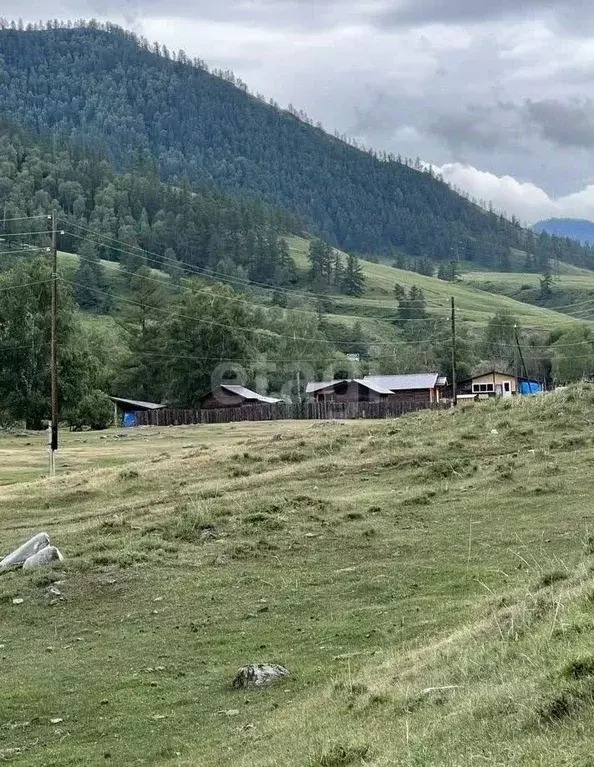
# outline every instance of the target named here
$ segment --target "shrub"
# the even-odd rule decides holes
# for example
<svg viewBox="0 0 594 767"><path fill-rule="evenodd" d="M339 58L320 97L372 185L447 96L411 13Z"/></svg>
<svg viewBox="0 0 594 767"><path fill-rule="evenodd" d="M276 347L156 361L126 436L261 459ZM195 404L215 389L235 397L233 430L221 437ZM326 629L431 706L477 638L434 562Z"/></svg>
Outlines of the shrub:
<svg viewBox="0 0 594 767"><path fill-rule="evenodd" d="M84 426L88 426L94 430L102 430L107 428L113 424L113 404L107 395L103 392L99 390L93 390L81 398L67 418L69 425L76 430L81 430Z"/></svg>

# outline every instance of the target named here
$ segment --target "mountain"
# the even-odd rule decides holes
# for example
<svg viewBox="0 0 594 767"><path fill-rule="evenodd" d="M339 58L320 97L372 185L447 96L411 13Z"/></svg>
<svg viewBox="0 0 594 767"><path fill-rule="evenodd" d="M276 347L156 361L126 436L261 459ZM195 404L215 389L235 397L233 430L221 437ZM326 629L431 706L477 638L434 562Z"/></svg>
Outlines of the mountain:
<svg viewBox="0 0 594 767"><path fill-rule="evenodd" d="M531 232L466 200L430 173L393 158L361 150L325 133L304 118L250 95L242 83L209 73L202 61L190 61L184 53L173 54L164 46L149 43L113 25L102 26L94 22L62 25L50 21L46 27L0 28L0 113L39 133L52 135L56 147L66 144L106 155L120 168L147 168L172 185L209 183L258 198L301 217L311 233L322 234L346 250L368 254L392 253L395 249L436 260L459 258L502 269L510 269L510 249L528 252L528 267L542 271L552 256L583 266L594 266L591 249Z"/></svg>
<svg viewBox="0 0 594 767"><path fill-rule="evenodd" d="M561 218L554 218L541 221L537 223L533 226L533 230L538 233L543 232L560 237L576 240L583 244L590 244L594 243L594 222L583 219Z"/></svg>

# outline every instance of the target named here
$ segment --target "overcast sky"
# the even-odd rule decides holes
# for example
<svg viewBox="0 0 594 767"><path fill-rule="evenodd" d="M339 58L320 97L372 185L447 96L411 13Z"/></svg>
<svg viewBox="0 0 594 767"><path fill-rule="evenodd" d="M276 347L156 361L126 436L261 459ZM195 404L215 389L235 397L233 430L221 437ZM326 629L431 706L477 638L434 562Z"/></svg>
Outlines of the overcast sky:
<svg viewBox="0 0 594 767"><path fill-rule="evenodd" d="M231 68L254 90L302 109L332 132L335 128L377 148L419 158L439 168L447 180L527 222L554 215L594 218L594 37L587 33L594 28L593 0L167 0L58 0L51 7L52 18L107 18L208 62L212 67ZM2 0L0 13L10 18L46 19L51 8L35 0Z"/></svg>

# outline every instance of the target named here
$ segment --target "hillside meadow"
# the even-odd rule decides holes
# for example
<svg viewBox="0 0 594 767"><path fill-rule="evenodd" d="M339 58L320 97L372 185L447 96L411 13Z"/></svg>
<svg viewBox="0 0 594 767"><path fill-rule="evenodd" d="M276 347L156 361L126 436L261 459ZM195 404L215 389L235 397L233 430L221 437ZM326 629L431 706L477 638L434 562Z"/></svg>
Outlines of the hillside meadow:
<svg viewBox="0 0 594 767"><path fill-rule="evenodd" d="M586 385L541 398L481 403L454 411L426 412L387 421L246 423L212 427L152 429L64 435L57 480L43 479L44 438L24 433L0 436L0 540L6 553L36 531L46 530L67 558L55 569L0 574L0 659L3 683L0 710L0 758L22 765L159 765L341 767L345 765L587 765L590 758L594 668L589 639L594 623L591 532L594 524L592 411L594 388ZM230 684L238 667L258 660L285 664L292 674L279 685L256 693L234 692Z"/></svg>
<svg viewBox="0 0 594 767"><path fill-rule="evenodd" d="M413 285L423 289L430 316L449 317L451 296L455 299L459 319L479 328L484 327L496 312L506 311L518 318L523 326L543 330L566 326L570 321L566 315L553 309L522 302L521 290L514 291L514 297L505 294L506 290L498 290L488 287L489 283L495 284L499 278L509 286L519 286L524 282L525 275L516 273L477 272L465 273L461 281L453 283L405 270L395 268L385 263L375 263L361 259L361 265L366 281L366 292L359 298L338 295L332 296L336 314L392 322L396 309L393 291L396 282L409 290ZM299 269L306 270L309 241L303 238L287 237L290 251ZM594 273L575 268L575 272L583 272L561 278L573 285L580 285L585 290L590 290L594 282ZM531 283L538 284L538 275L530 274Z"/></svg>

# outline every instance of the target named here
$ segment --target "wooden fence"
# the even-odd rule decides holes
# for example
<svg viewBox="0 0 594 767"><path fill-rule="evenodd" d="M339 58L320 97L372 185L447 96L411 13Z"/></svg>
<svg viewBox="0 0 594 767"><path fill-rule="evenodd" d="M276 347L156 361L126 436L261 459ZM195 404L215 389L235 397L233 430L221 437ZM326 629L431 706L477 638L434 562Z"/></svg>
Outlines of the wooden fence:
<svg viewBox="0 0 594 767"><path fill-rule="evenodd" d="M198 410L176 409L170 408L152 411L139 411L135 413L137 426L174 426L204 424L213 424L244 421L370 419L395 418L409 412L414 412L426 409L441 409L445 404L433 405L411 401L395 401L371 403L360 402L338 403L321 403L317 402L246 405L242 407Z"/></svg>

